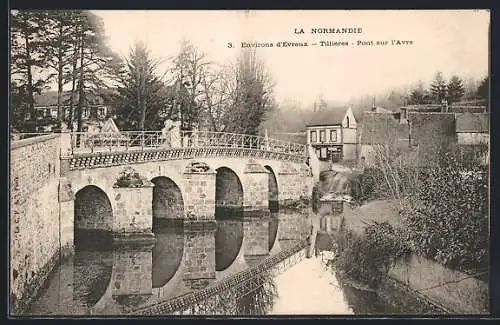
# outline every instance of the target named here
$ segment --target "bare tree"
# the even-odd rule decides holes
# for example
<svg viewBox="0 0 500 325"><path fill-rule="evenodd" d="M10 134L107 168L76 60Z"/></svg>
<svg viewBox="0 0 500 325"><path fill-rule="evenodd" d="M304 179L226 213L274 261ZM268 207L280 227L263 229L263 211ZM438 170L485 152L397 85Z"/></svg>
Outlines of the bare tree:
<svg viewBox="0 0 500 325"><path fill-rule="evenodd" d="M198 119L200 109L199 101L201 94L202 83L208 66L210 63L207 59L206 54L188 41L184 40L181 45L181 49L179 53L173 60L173 67L171 71L174 75L176 79L180 79L188 91L188 96L187 105L181 108L180 117L182 128L186 130L191 130L194 124Z"/></svg>

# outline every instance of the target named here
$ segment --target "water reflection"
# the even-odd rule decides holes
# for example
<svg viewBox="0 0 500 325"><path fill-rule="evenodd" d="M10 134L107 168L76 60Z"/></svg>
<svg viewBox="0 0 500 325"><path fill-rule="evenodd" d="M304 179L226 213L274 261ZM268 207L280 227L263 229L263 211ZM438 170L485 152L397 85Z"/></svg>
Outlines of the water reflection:
<svg viewBox="0 0 500 325"><path fill-rule="evenodd" d="M127 313L140 306L181 295L202 288L216 280L216 271L225 270L223 276L229 276L261 262L271 254L271 249L283 249L296 242L298 236L292 236L293 230L282 220L304 216L285 216L272 213L270 219L249 218L244 220L236 215L216 221L216 229L209 230L188 228L182 221L154 221L153 228L156 238L155 246L113 246L109 234L98 232L75 232L76 251L74 257L60 265L52 275L30 310L30 314L87 315L118 315ZM286 304L290 313L348 313L363 314L398 313L393 307L383 302L375 293L359 290L340 279L335 280L335 271L322 269L317 261L322 259L314 257L285 272L285 279L262 274L253 279L253 288L241 286L245 291L222 293L210 308L215 314L248 315L262 315L275 313ZM322 290L326 292L323 297L314 294ZM311 301L305 301L308 293L312 293Z"/></svg>
<svg viewBox="0 0 500 325"><path fill-rule="evenodd" d="M176 221L158 220L154 220L153 225L153 231L156 238L156 242L153 248L152 255L152 284L153 288L160 288L166 285L172 278L180 266L183 257L184 247L184 233L183 220Z"/></svg>
<svg viewBox="0 0 500 325"><path fill-rule="evenodd" d="M242 247L244 235L243 226L243 219L223 219L221 220L217 220L217 227L215 235L215 267L216 271L223 271L230 267L236 259Z"/></svg>
<svg viewBox="0 0 500 325"><path fill-rule="evenodd" d="M269 251L271 251L275 243L277 236L278 232L279 218L279 213L277 212L271 212L270 216L269 225Z"/></svg>

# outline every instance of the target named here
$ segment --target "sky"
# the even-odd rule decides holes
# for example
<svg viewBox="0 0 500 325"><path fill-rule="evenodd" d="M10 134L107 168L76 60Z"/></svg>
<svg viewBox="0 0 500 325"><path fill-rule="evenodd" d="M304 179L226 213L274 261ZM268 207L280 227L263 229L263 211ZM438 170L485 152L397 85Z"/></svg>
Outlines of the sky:
<svg viewBox="0 0 500 325"><path fill-rule="evenodd" d="M333 10L314 11L310 10L236 11L186 11L144 10L129 11L113 10L92 11L103 19L109 46L120 55L126 55L136 40L146 42L154 58L171 58L178 53L182 39L189 40L205 53L211 61L223 64L235 59L241 47L241 42L272 42L274 47L256 49L257 53L264 61L275 83L274 91L277 102L290 101L309 104L320 97L327 101L343 102L357 96L380 93L394 87L415 84L420 80L428 84L438 70L448 79L453 73L465 78L473 77L479 79L488 74L489 54L488 50L490 13L486 10L379 10L375 11ZM361 28L361 33L342 34L336 33L323 34L311 33L312 28ZM308 47L276 47L276 42L308 42ZM334 42L347 41L349 46L319 46L321 40ZM369 42L388 41L388 45L357 45L358 41ZM391 40L412 41L411 45L392 45ZM233 42L233 48L228 48L227 42ZM160 69L168 69L167 62ZM302 29L305 34L294 34Z"/></svg>

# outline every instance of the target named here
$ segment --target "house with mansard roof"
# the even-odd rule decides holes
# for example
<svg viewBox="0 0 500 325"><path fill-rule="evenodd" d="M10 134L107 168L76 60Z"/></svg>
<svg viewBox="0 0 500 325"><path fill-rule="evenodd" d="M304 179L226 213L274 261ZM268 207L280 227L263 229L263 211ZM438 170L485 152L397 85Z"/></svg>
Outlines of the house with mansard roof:
<svg viewBox="0 0 500 325"><path fill-rule="evenodd" d="M320 163L320 170L328 170L332 162L349 161L357 161L357 121L350 107L346 109L336 109L324 108L316 111L314 116L306 126L306 130L307 144L317 157Z"/></svg>

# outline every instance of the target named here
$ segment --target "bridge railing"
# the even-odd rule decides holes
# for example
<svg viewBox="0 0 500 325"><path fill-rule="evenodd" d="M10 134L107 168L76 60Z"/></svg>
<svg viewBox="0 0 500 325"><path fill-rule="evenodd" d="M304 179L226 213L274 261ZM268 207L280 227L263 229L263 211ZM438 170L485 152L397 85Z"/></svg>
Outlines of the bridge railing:
<svg viewBox="0 0 500 325"><path fill-rule="evenodd" d="M306 145L274 139L266 137L233 133L202 131L183 131L179 133L168 133L166 134L161 131L122 131L118 132L100 133L74 132L69 133L70 148L71 154L80 153L109 152L135 150L144 150L158 148L205 148L203 147L224 148L254 149L303 156L307 155ZM49 133L18 133L16 134L11 134L11 140L17 140L37 136L45 135Z"/></svg>
<svg viewBox="0 0 500 325"><path fill-rule="evenodd" d="M160 131L123 131L119 133L100 133L92 134L85 132L74 132L70 133L71 149L72 153L125 151L130 150L143 150L157 148L223 147L228 148L256 149L300 155L306 155L306 149L305 145L263 137L250 135L231 133L203 131L192 132L188 131L182 131L179 135L169 134L165 134Z"/></svg>

